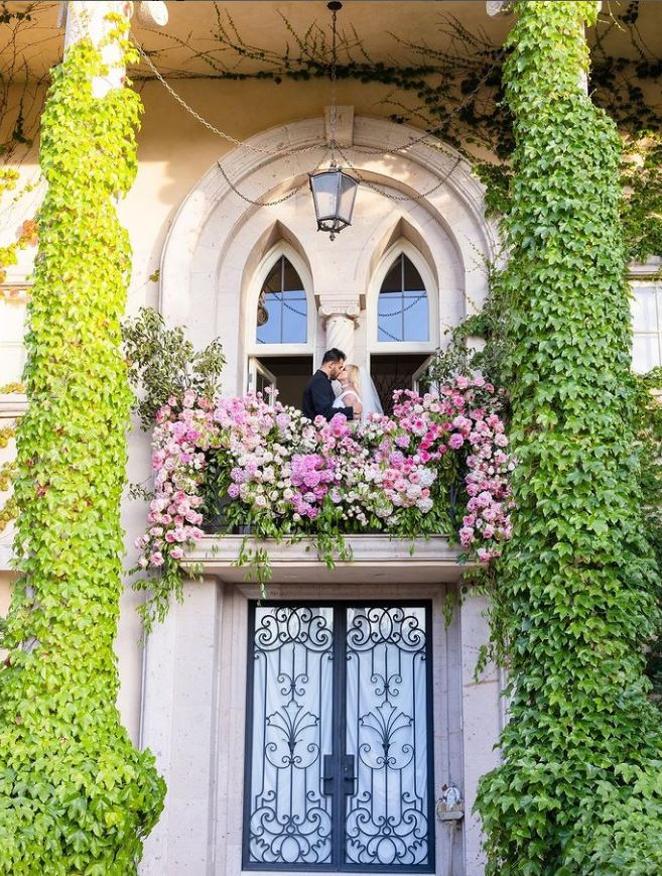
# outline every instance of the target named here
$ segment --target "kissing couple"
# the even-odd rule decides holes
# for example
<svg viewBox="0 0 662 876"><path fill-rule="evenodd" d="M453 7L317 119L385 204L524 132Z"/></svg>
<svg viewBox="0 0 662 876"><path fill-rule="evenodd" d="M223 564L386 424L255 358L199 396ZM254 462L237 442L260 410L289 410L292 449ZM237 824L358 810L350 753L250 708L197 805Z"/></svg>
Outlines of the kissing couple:
<svg viewBox="0 0 662 876"><path fill-rule="evenodd" d="M302 408L304 415L312 420L321 415L328 421L338 413L344 414L348 420L358 420L365 421L371 413L384 413L373 382L366 370L352 364L346 364L346 354L336 348L331 348L324 353L320 367L314 374L304 390ZM337 389L333 390L335 381Z"/></svg>

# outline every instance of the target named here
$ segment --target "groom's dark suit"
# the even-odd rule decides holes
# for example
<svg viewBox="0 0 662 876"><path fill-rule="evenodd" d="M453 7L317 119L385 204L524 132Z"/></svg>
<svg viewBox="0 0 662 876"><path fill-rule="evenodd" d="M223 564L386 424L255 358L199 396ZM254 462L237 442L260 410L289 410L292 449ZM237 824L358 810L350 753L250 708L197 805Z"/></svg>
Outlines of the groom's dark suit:
<svg viewBox="0 0 662 876"><path fill-rule="evenodd" d="M302 407L304 415L312 420L320 414L330 421L334 415L340 413L344 414L349 420L353 420L353 407L333 407L335 399L331 381L324 371L317 370L304 390Z"/></svg>

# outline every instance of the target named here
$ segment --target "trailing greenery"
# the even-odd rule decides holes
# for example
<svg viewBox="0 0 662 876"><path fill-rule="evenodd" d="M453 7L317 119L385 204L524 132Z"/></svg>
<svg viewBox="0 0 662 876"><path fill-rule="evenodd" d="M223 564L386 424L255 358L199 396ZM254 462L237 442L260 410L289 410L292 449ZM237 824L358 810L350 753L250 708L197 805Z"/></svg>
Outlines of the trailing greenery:
<svg viewBox="0 0 662 876"><path fill-rule="evenodd" d="M16 464L12 461L6 461L0 465L0 493L7 492L12 488L14 479L16 474ZM0 533L16 518L16 504L14 496L12 495L0 505ZM0 450L6 448L10 442L15 438L16 430L14 426L0 428Z"/></svg>
<svg viewBox="0 0 662 876"><path fill-rule="evenodd" d="M630 371L630 314L625 272L627 254L619 218L619 141L614 123L587 97L579 76L589 67L584 27L596 17L593 2L550 3L518 0L505 74L516 144L510 208L503 225L512 257L498 284L505 308L505 369L511 394L511 438L518 465L514 475L514 532L499 568L499 628L506 635L511 684L510 721L501 736L503 764L482 779L477 807L485 826L489 874L531 876L660 873L659 825L662 821L660 716L649 700L642 648L654 633L659 619L655 596L658 574L643 519L637 447L636 389Z"/></svg>
<svg viewBox="0 0 662 876"><path fill-rule="evenodd" d="M37 226L35 220L25 220L22 224L16 238L8 244L0 247L0 283L5 282L7 275L6 267L18 264L18 251L37 244ZM19 172L14 168L0 167L0 201L7 192L15 191L19 178ZM25 192L25 187L21 190Z"/></svg>
<svg viewBox="0 0 662 876"><path fill-rule="evenodd" d="M7 275L7 267L17 264L19 251L37 244L37 223L33 220L25 220L21 225L19 231L14 240L0 248L0 283L5 282ZM15 168L0 167L0 202L6 193L15 190L20 176ZM17 508L15 497L11 495L0 504L0 534L16 518ZM0 464L0 492L9 492L13 485L13 481L16 471L15 465L11 460ZM0 449L4 448L15 435L15 427L0 428ZM0 393L5 394L22 390L21 384L0 385ZM10 301L14 300L12 290L8 293L0 289L0 296Z"/></svg>
<svg viewBox="0 0 662 876"><path fill-rule="evenodd" d="M49 187L39 215L40 244L29 311L27 389L30 405L18 428L16 498L19 510L15 548L19 572L1 642L8 654L0 669L0 874L8 876L72 876L128 876L136 871L144 838L158 818L165 790L149 752L137 752L121 724L116 705L118 678L113 642L117 631L121 585L122 532L119 511L126 461L125 435L131 398L120 346L120 317L124 310L131 257L128 235L117 220L112 198L129 190L136 168L135 131L140 115L140 98L128 89L112 90L103 100L92 97L91 78L103 70L100 52L84 40L69 50L55 71L42 122L41 165ZM124 20L119 17L113 39L123 39Z"/></svg>
<svg viewBox="0 0 662 876"><path fill-rule="evenodd" d="M341 412L328 423L321 416L312 423L298 410L258 394L211 399L188 389L182 397L172 396L157 413L152 443L155 490L148 510L146 532L135 542L140 551L137 568L151 573L135 583L151 594L140 610L147 626L166 615L172 596L181 597L183 576L189 574L187 551L208 531L249 533L236 560L263 589L271 576L264 540L295 541L305 537L330 569L337 559L348 560L351 552L343 537L351 533L379 532L413 541L434 534L456 535L468 555L486 565L501 553L501 542L510 538L510 472L514 465L506 450L508 443L498 412L501 403L493 387L480 374L451 373L438 387L438 393L419 396L411 391L395 393L393 417L375 414L362 424L349 424Z"/></svg>
<svg viewBox="0 0 662 876"><path fill-rule="evenodd" d="M485 150L502 160L508 160L513 148L512 117L503 92L503 66L511 47L496 44L483 32L464 25L461 19L446 14L441 9L435 29L421 42L409 42L393 34L393 47L402 61L377 60L371 56L366 40L339 14L337 79L368 85L380 84L390 89L382 103L393 110L391 117L395 122L410 122L436 133L443 141L476 156L484 156ZM287 80L300 83L330 77L332 54L328 20L314 21L300 33L283 13L279 13L285 50L247 42L238 29L229 10L218 5L215 25L201 43L193 32L183 37L165 32L162 40L207 66L208 77L233 81L260 80L278 85ZM635 134L645 129L656 130L662 121L655 95L648 94L647 84L655 82L662 72L662 62L650 51L640 34L640 2L635 0L626 6L606 3L598 26L592 33L591 89L597 103L607 109L622 130ZM630 58L612 54L607 44L616 29L631 46ZM186 77L186 69L176 73Z"/></svg>
<svg viewBox="0 0 662 876"><path fill-rule="evenodd" d="M625 238L628 249L628 259L645 263L649 256L656 256L662 254L662 134L658 131L641 131L637 137L624 136L624 151L621 169L621 181L624 188L621 211Z"/></svg>

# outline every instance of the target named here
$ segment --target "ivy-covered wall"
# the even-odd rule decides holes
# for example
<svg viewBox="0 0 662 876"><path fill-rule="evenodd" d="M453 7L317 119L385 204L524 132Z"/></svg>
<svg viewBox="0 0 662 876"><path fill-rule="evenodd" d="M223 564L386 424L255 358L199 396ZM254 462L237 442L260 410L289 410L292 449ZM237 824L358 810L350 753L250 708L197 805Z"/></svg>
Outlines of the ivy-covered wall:
<svg viewBox="0 0 662 876"><path fill-rule="evenodd" d="M514 120L515 149L512 197L504 225L512 259L497 283L504 315L505 374L512 395L512 447L519 461L513 484L516 506L513 537L499 572L496 625L506 639L511 679L511 718L502 736L503 765L484 778L477 805L487 832L488 874L532 876L610 874L659 874L662 870L662 792L660 716L647 697L643 648L659 621L654 595L658 574L642 520L635 435L636 394L630 371L630 301L625 281L626 253L619 216L619 141L614 124L587 96L581 77L588 65L584 26L595 22L595 2L520 2L516 3L517 21L508 38L506 94Z"/></svg>
<svg viewBox="0 0 662 876"><path fill-rule="evenodd" d="M126 467L126 430L131 397L120 347L120 318L124 312L131 260L128 236L117 220L112 198L128 191L136 170L135 132L141 112L139 96L127 89L112 90L104 99L93 98L90 81L102 69L99 51L87 40L73 46L54 73L41 125L41 167L49 188L39 215L40 244L29 311L27 386L29 409L18 428L15 496L19 511L15 548L20 570L0 644L9 652L0 673L0 874L18 876L87 874L91 876L126 876L135 872L144 837L158 818L165 789L149 752L136 752L119 720L116 704L118 677L113 645L118 620L123 546L119 512Z"/></svg>

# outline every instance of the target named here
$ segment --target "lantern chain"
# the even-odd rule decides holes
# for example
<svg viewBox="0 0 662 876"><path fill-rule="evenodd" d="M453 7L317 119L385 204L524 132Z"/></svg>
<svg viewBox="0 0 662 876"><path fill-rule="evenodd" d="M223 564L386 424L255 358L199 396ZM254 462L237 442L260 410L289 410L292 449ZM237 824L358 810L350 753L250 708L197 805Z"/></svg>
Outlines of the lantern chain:
<svg viewBox="0 0 662 876"><path fill-rule="evenodd" d="M268 156L290 154L295 151L313 151L321 146L327 145L323 141L288 152L265 149L239 139L219 129L203 117L180 96L168 83L136 38L132 35L134 45L153 73L155 77L182 108L201 124L213 133L236 146L241 146L258 153ZM404 152L420 143L438 151L446 151L436 137L435 130L427 131L401 145L392 147L385 146L376 148L353 144L352 148L356 151L368 154L383 154L396 155ZM474 91L466 97L464 101L457 105L449 115L457 115L476 96ZM337 122L336 115L331 113L331 126L332 140L335 140L335 134ZM331 76L334 96L337 80L337 70L332 66ZM496 67L492 66L479 81L479 86L483 84ZM335 95L332 102L335 109ZM434 141L429 142L432 137Z"/></svg>
<svg viewBox="0 0 662 876"><path fill-rule="evenodd" d="M270 207L279 205L291 199L303 188L309 183L307 178L281 197L270 201L260 200L255 200L243 194L229 178L222 164L221 160L217 160L217 165L221 174L231 190L239 197L246 202L252 205L262 207ZM312 172L319 170L323 162L323 158L317 164ZM289 153L282 154L293 154L298 150L293 150ZM315 148L321 148L321 145Z"/></svg>
<svg viewBox="0 0 662 876"><path fill-rule="evenodd" d="M315 151L325 144L321 142L286 151L266 149L239 139L219 129L203 117L184 100L168 83L142 47L134 37L134 43L137 49L152 71L157 79L182 108L206 128L216 135L238 147L243 147L251 151L268 156L292 154L298 152Z"/></svg>
<svg viewBox="0 0 662 876"><path fill-rule="evenodd" d="M330 137L330 163L331 167L336 167L335 155L337 127L337 13L342 7L342 3L337 0L332 0L327 4L327 8L332 12L332 51L330 76L331 82L331 100Z"/></svg>
<svg viewBox="0 0 662 876"><path fill-rule="evenodd" d="M444 185L462 161L462 156L456 156L453 165L433 187L422 193L414 194L397 195L387 192L384 188L369 181L356 167L342 150L338 147L338 151L345 164L350 168L358 181L363 185L390 200L398 202L409 201L420 201L428 197Z"/></svg>

